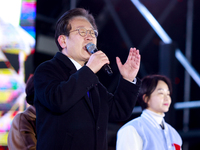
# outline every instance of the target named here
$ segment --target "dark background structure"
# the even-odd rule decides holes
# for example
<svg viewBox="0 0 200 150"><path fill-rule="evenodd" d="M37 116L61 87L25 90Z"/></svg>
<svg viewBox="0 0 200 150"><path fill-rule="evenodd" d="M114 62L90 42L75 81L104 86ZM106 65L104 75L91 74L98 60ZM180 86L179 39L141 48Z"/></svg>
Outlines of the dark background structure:
<svg viewBox="0 0 200 150"><path fill-rule="evenodd" d="M141 67L137 77L141 78L150 74L156 74L161 73L167 75L171 80L173 84L173 101L171 105L170 110L166 115L165 120L171 124L181 135L183 139L183 150L195 150L200 149L200 108L186 109L175 109L174 104L178 102L189 101L196 101L200 100L200 89L197 83L190 77L188 78L184 68L181 64L175 57L174 52L174 48L179 48L186 57L188 50L189 52L188 59L199 74L200 72L200 47L199 43L200 29L200 0L140 0L158 21L169 36L173 40L173 44L166 47L162 45L162 41L130 0L37 0L36 25L36 50L34 56L34 69L41 63L46 60L51 59L58 50L55 45L54 38L54 34L55 24L58 18L66 11L75 7L81 7L89 10L95 17L99 32L98 42L97 47L106 53L110 60L110 65L114 73L111 77L110 77L101 70L98 74L100 81L107 87L110 92L114 92L119 76L119 72L116 64L115 57L119 56L123 62L126 60L130 47L135 47L139 49L141 54ZM116 135L117 131L126 122L111 122L109 125L108 135L109 143L109 150L115 150ZM140 115L140 111L132 113L130 120ZM168 66L164 67L166 63ZM164 55L165 57L160 57Z"/></svg>

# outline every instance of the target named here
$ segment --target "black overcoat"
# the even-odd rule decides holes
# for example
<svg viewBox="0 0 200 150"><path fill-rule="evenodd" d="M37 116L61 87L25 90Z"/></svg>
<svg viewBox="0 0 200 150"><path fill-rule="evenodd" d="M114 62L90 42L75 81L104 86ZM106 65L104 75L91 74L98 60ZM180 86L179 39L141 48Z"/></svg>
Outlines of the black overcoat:
<svg viewBox="0 0 200 150"><path fill-rule="evenodd" d="M127 81L120 77L118 85L114 94L109 93L105 87L100 83L97 76L86 66L84 66L77 71L74 65L69 58L60 52L57 52L54 58L39 65L34 73L35 95L36 118L37 140L37 149L40 150L107 150L107 133L108 121L118 121L125 120L129 118L136 102L136 98L140 87L141 82L138 78L136 85ZM90 98L87 94L88 90L90 93Z"/></svg>

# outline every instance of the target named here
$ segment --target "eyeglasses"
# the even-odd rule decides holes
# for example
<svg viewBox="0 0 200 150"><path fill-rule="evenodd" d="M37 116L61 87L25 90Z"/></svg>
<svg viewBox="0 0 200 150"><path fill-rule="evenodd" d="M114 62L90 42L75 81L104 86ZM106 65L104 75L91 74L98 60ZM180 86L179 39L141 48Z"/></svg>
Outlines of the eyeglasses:
<svg viewBox="0 0 200 150"><path fill-rule="evenodd" d="M88 30L82 27L80 28L79 28L75 30L68 32L70 33L76 31L78 31L79 35L83 37L85 37L87 35L88 31L89 33L93 38L97 38L98 34L98 31L97 30L93 30L92 28L92 30Z"/></svg>

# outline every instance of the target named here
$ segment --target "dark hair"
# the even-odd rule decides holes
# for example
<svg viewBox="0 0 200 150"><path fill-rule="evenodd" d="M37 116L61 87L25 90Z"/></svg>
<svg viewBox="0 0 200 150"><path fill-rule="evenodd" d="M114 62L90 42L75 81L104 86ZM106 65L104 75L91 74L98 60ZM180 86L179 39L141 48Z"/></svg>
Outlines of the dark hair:
<svg viewBox="0 0 200 150"><path fill-rule="evenodd" d="M148 106L148 104L147 103L148 102L151 95L153 93L157 86L159 80L164 81L168 86L170 93L170 97L172 94L172 89L171 82L169 78L163 75L148 75L150 76L146 76L142 79L142 83L139 95L138 96L138 102L142 108L142 110L146 109ZM143 97L144 93L146 98L147 97L147 102L146 102L144 101Z"/></svg>
<svg viewBox="0 0 200 150"><path fill-rule="evenodd" d="M69 36L69 32L71 29L71 24L70 26L69 21L75 17L85 17L91 24L96 31L97 29L97 27L93 16L91 16L93 15L88 13L90 12L82 8L76 8L71 10L70 10L64 13L58 20L56 24L55 31L55 41L59 49L59 51L62 51L62 47L60 46L58 42L58 38L60 35L64 35Z"/></svg>
<svg viewBox="0 0 200 150"><path fill-rule="evenodd" d="M28 104L33 105L34 101L34 76L35 75L31 74L28 79L26 83L26 89L25 87L26 96L26 100Z"/></svg>

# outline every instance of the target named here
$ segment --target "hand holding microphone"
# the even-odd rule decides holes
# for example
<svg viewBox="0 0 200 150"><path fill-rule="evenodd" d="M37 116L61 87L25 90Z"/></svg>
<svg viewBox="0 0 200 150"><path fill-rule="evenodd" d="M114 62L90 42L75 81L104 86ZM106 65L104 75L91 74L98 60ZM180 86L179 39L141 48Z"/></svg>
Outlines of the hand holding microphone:
<svg viewBox="0 0 200 150"><path fill-rule="evenodd" d="M107 57L103 52L99 51L98 50L94 44L92 43L88 43L86 46L87 51L92 54L96 53L97 51L99 52L95 55L99 55L96 57L99 59L101 59L101 61L97 60L99 61L96 60L97 64L91 64L90 60L87 64L89 66L93 66L98 70L94 70L95 73L102 67L101 64L101 63L105 64L103 66L103 68L106 72L108 75L112 75L113 73L109 65L108 66L109 61L108 61ZM92 58L89 59L93 59L93 57L91 56ZM103 62L107 62L106 64ZM94 60L93 62L95 62ZM100 68L98 68L99 66Z"/></svg>

